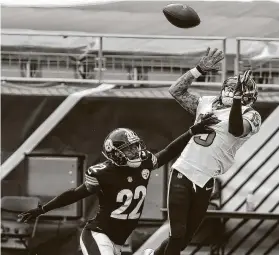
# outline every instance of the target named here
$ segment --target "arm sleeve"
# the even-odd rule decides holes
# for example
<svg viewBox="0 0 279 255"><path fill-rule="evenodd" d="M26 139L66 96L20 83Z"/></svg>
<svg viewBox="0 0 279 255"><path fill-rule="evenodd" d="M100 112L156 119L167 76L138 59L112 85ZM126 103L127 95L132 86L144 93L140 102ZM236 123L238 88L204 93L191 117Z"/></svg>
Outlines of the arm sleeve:
<svg viewBox="0 0 279 255"><path fill-rule="evenodd" d="M98 170L102 169L102 165L97 165L89 168L87 170L85 174L85 180L83 184L76 188L68 190L54 198L43 206L43 210L46 212L62 207L69 205L89 196L96 193L99 189L100 188L98 179Z"/></svg>
<svg viewBox="0 0 279 255"><path fill-rule="evenodd" d="M170 143L169 145L155 155L157 159L157 168L162 167L160 166L164 165L173 159L180 155L183 150L192 137L188 130L187 132L183 134Z"/></svg>
<svg viewBox="0 0 279 255"><path fill-rule="evenodd" d="M51 200L42 207L44 212L46 212L59 208L72 204L78 201L91 195L92 195L92 193L88 191L87 187L85 187L85 184L83 184L78 187L64 192Z"/></svg>
<svg viewBox="0 0 279 255"><path fill-rule="evenodd" d="M240 137L243 134L244 130L243 122L242 107L241 100L239 99L233 99L233 103L230 111L229 120L229 127L228 129L229 133L236 137Z"/></svg>

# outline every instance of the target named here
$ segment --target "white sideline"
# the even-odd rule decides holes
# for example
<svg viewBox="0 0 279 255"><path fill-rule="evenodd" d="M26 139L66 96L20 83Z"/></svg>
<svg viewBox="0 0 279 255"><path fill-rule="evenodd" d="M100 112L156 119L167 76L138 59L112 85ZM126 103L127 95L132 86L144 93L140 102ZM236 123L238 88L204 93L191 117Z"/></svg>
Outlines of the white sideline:
<svg viewBox="0 0 279 255"><path fill-rule="evenodd" d="M24 142L1 166L1 180L7 176L24 158L25 154L31 152L38 144L62 119L83 97L96 93L104 91L109 90L115 87L115 85L109 84L101 84L100 86L76 92L68 96L54 111Z"/></svg>

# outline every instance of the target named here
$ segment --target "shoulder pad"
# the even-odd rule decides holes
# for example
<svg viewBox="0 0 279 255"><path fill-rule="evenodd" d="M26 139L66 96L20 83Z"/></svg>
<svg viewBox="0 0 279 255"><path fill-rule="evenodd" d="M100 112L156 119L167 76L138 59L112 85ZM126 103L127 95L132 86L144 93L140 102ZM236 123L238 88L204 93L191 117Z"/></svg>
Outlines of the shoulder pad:
<svg viewBox="0 0 279 255"><path fill-rule="evenodd" d="M249 109L248 107L247 111L245 110L243 114L243 119L245 119L250 123L252 130L252 132L250 133L254 134L258 132L260 128L261 124L261 117L259 113L253 109L251 108Z"/></svg>
<svg viewBox="0 0 279 255"><path fill-rule="evenodd" d="M105 173L107 168L108 170L109 168L109 162L105 162L103 163L97 164L88 168L85 174L85 184L88 190L92 190L91 189L99 186L99 184L102 180L103 173Z"/></svg>

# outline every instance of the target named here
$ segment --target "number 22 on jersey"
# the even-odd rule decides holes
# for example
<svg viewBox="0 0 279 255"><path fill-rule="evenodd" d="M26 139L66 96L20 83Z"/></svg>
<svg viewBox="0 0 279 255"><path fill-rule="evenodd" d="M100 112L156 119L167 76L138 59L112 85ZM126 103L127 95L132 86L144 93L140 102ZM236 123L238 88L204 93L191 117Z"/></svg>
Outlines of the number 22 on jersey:
<svg viewBox="0 0 279 255"><path fill-rule="evenodd" d="M146 196L146 187L144 186L139 186L136 188L134 194L131 190L127 189L124 189L120 191L117 195L116 202L124 203L120 207L113 211L110 216L113 218L118 219L138 219L140 216L140 211L139 211L143 203ZM134 198L135 200L139 199L138 203L137 204L131 213L128 214L124 212L130 207L130 206Z"/></svg>
<svg viewBox="0 0 279 255"><path fill-rule="evenodd" d="M201 135L196 136L195 135L193 139L195 143L200 145L206 147L210 146L213 142L216 136L216 132L212 129L212 132L208 134L207 133L205 140L204 138L203 140ZM197 119L197 123L201 120L204 115L205 114L200 114L198 118Z"/></svg>

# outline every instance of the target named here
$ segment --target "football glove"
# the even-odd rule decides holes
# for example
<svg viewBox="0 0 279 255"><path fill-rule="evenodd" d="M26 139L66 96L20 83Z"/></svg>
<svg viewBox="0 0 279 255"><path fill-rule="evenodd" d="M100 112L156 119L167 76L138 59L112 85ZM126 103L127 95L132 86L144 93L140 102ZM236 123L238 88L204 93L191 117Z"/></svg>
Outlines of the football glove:
<svg viewBox="0 0 279 255"><path fill-rule="evenodd" d="M23 222L26 223L33 219L34 219L41 215L45 213L41 205L40 204L37 208L29 210L30 211L24 212L18 215L19 221L19 222Z"/></svg>
<svg viewBox="0 0 279 255"><path fill-rule="evenodd" d="M200 134L208 134L212 132L212 129L208 126L213 125L214 125L220 122L220 120L212 113L207 113L209 114L205 114L202 118L201 121L190 127L190 131L191 131L193 135Z"/></svg>
<svg viewBox="0 0 279 255"><path fill-rule="evenodd" d="M252 73L252 71L250 70L246 70L248 71L245 71L241 79L240 75L238 75L238 77L237 82L233 97L235 99L242 99L243 94L245 89L244 89L246 85L249 80Z"/></svg>
<svg viewBox="0 0 279 255"><path fill-rule="evenodd" d="M204 75L205 74L210 71L217 71L220 69L218 65L217 65L220 61L224 59L224 55L222 51L218 51L218 49L216 48L212 51L210 51L210 47L208 47L206 51L205 56L203 56L196 67L199 72Z"/></svg>

